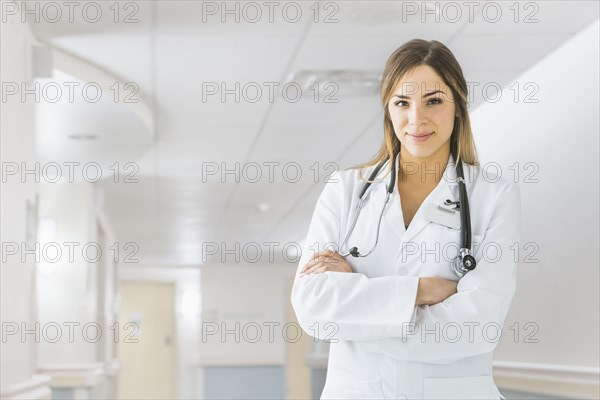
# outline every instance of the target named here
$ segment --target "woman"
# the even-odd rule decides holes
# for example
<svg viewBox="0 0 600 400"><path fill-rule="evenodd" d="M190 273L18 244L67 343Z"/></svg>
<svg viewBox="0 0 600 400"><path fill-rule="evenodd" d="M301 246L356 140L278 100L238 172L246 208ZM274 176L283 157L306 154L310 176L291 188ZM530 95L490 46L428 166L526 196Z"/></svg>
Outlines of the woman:
<svg viewBox="0 0 600 400"><path fill-rule="evenodd" d="M404 44L391 55L384 68L381 87L381 98L384 109L384 144L371 162L333 174L320 196L307 234L292 291L291 300L301 327L311 336L331 341L326 382L321 398L502 399L492 377L492 357L516 287L516 266L514 250L520 239L520 193L517 185L503 177L482 173L477 161L467 108L467 86L461 68L449 49L440 42L415 39ZM446 200L459 201L460 195L455 164L463 162L464 179L470 212L471 238L476 267L461 276L452 269L451 262L459 253L461 234L459 212L451 208L435 213ZM378 164L387 161L374 178L351 235L344 241L352 225L360 193ZM381 215L390 179L397 183L387 207ZM362 258L345 255L352 247ZM379 237L376 230L380 217Z"/></svg>

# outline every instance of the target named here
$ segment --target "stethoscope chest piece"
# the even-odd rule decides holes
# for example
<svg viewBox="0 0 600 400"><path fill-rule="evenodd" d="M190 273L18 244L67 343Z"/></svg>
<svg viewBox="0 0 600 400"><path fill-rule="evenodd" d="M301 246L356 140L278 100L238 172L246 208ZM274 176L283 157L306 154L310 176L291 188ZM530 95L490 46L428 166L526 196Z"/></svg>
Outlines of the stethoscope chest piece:
<svg viewBox="0 0 600 400"><path fill-rule="evenodd" d="M451 268L454 273L459 277L463 277L467 273L475 269L476 265L476 260L471 254L470 250L462 248L459 252L460 254L453 259L451 263Z"/></svg>

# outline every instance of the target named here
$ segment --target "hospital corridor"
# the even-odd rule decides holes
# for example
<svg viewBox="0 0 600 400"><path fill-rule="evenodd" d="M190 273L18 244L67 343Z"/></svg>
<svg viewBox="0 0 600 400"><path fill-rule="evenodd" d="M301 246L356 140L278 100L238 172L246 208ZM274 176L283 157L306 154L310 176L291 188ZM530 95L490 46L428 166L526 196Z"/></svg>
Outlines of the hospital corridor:
<svg viewBox="0 0 600 400"><path fill-rule="evenodd" d="M1 400L256 399L600 399L600 132L599 1L409 1L299 0L295 1L101 0L92 1L0 0L1 265L0 270L0 396Z"/></svg>

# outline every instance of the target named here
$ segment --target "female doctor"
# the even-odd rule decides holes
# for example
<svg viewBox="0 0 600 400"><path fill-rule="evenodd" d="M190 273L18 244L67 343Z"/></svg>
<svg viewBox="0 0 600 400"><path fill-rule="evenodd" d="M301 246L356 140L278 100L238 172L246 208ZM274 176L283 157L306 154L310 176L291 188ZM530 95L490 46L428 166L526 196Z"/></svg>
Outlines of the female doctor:
<svg viewBox="0 0 600 400"><path fill-rule="evenodd" d="M404 44L391 55L384 68L381 85L381 98L384 111L384 141L379 151L369 163L334 173L320 195L307 234L292 291L291 300L302 330L316 338L330 341L327 375L321 398L366 399L502 399L492 376L493 353L501 334L501 329L516 288L515 248L520 240L520 193L517 184L498 174L482 173L477 160L467 107L468 90L461 68L451 51L440 42L415 39ZM363 190L369 178L371 185Z"/></svg>

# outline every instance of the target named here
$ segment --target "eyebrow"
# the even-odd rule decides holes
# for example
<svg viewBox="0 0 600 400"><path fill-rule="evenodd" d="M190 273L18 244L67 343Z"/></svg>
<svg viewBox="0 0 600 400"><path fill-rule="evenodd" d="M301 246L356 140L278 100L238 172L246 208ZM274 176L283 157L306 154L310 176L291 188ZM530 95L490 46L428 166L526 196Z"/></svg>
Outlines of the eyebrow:
<svg viewBox="0 0 600 400"><path fill-rule="evenodd" d="M425 98L431 96L438 93L444 93L440 90L436 90L425 94L421 97ZM409 96L397 94L395 94L391 97L397 97L401 99L409 99Z"/></svg>

